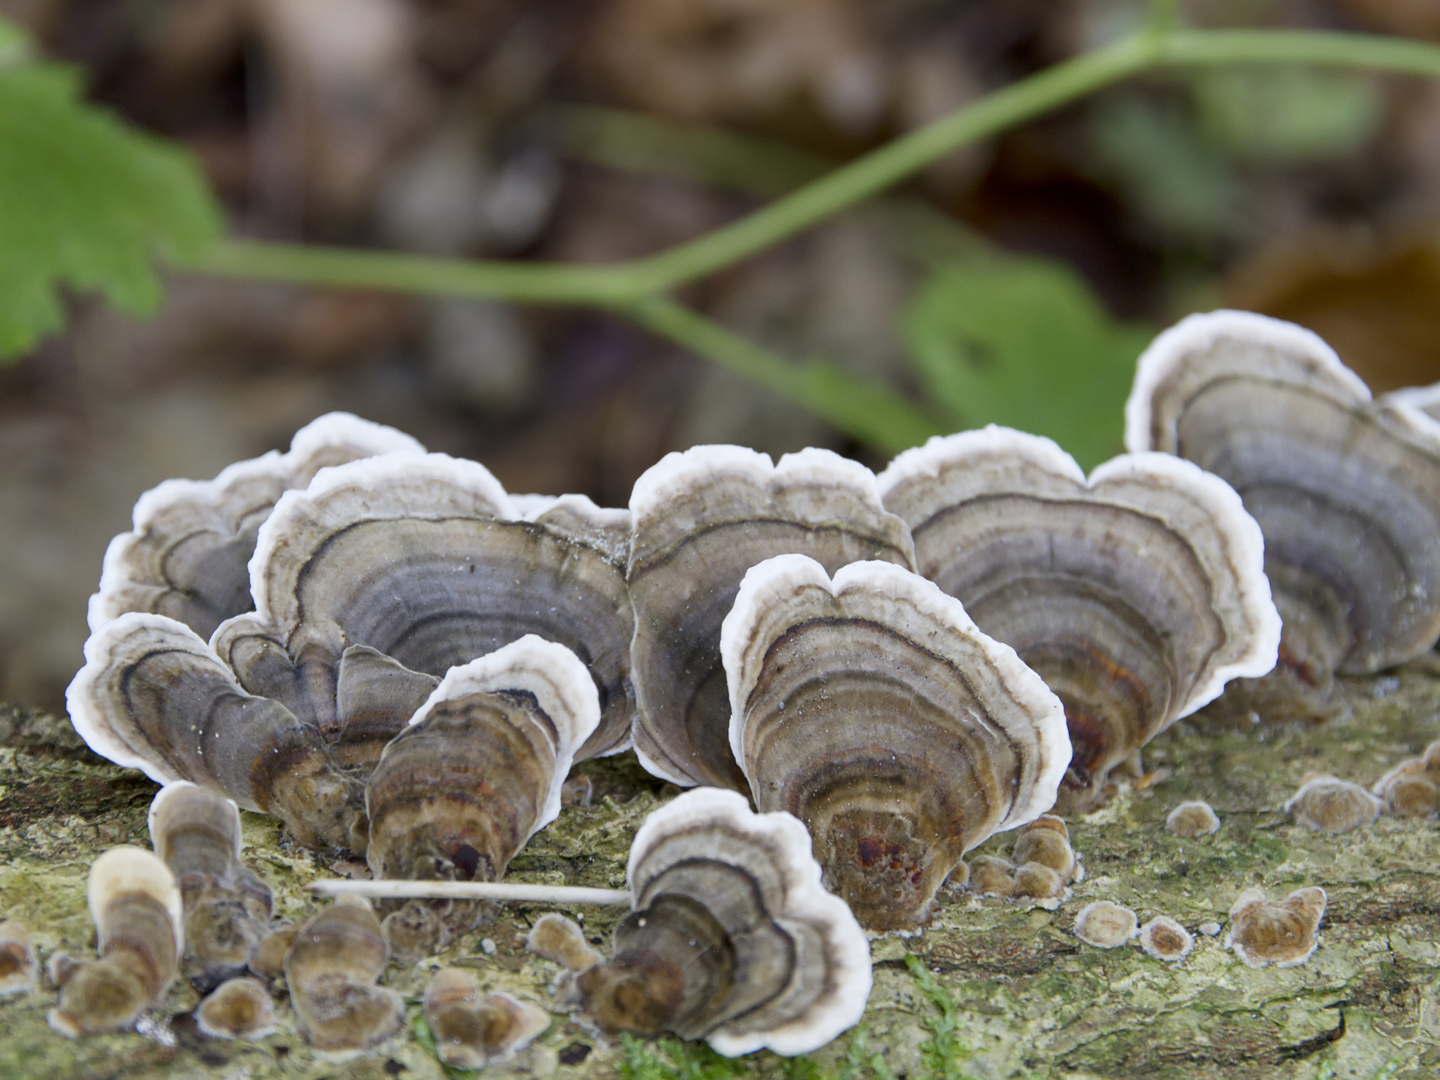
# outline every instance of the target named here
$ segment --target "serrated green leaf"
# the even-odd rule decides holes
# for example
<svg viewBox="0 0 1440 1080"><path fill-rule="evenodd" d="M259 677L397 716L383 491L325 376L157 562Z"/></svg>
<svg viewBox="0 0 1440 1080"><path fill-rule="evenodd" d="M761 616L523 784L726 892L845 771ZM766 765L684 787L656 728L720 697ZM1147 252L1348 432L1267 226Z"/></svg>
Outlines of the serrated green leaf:
<svg viewBox="0 0 1440 1080"><path fill-rule="evenodd" d="M31 347L40 336L63 327L64 311L57 291L60 286L100 291L111 305L138 315L154 310L160 298L160 284L151 262L157 257L180 261L195 258L219 237L221 215L193 158L186 152L123 124L108 112L81 102L78 72L57 64L17 62L0 66L0 357L11 357ZM0 23L0 40L15 41L13 24Z"/></svg>
<svg viewBox="0 0 1440 1080"><path fill-rule="evenodd" d="M947 410L957 427L977 427L993 422L1051 437L1087 468L1122 451L1123 408L1138 357L1152 333L1111 320L1079 276L1060 263L1032 258L1014 258L996 262L974 261L943 266L924 283L904 313L902 330L909 353L932 401Z"/></svg>

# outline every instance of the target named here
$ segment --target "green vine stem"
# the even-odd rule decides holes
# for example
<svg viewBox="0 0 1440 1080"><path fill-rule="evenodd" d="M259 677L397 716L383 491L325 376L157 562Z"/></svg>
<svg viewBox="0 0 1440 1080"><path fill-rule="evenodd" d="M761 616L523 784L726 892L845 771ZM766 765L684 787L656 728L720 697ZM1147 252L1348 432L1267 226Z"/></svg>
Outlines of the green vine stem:
<svg viewBox="0 0 1440 1080"><path fill-rule="evenodd" d="M444 259L407 254L249 241L228 241L182 269L219 276L609 309L799 402L859 438L893 449L897 430L920 437L936 430L936 423L895 392L848 376L824 362L793 365L667 298L665 294L753 256L881 192L959 148L999 134L1123 80L1149 72L1224 65L1276 64L1363 68L1427 77L1440 76L1440 46L1391 37L1304 30L1187 30L1168 27L1169 5L1157 2L1146 25L1118 41L1060 63L999 90L824 175L728 225L654 255L608 265Z"/></svg>

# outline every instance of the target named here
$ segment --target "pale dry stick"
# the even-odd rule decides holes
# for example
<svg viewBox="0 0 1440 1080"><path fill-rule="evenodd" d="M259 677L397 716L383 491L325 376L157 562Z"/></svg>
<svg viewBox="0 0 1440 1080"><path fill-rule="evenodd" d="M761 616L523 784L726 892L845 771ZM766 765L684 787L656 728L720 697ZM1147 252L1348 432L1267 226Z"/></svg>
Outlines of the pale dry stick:
<svg viewBox="0 0 1440 1080"><path fill-rule="evenodd" d="M368 881L341 879L323 879L309 884L308 889L317 895L336 897L349 895L377 899L422 898L431 899L481 899L517 902L630 906L632 893L625 890L499 882L465 882L430 880L390 880Z"/></svg>

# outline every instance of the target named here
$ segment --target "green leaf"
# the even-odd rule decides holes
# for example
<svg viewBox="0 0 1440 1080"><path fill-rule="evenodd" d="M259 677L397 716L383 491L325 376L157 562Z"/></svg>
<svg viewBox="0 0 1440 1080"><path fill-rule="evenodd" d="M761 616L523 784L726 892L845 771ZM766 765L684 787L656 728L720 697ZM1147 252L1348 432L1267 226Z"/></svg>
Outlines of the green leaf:
<svg viewBox="0 0 1440 1080"><path fill-rule="evenodd" d="M1373 79L1360 75L1285 67L1266 69L1238 69L1208 72L1193 83L1194 97L1201 129L1218 145L1239 158L1267 164L1303 163L1354 152L1376 135L1385 115L1384 98Z"/></svg>
<svg viewBox="0 0 1440 1080"><path fill-rule="evenodd" d="M221 215L192 156L159 139L127 127L108 112L82 103L80 77L74 69L50 63L25 61L22 40L13 24L0 21L0 357L13 356L31 347L41 335L62 328L65 318L57 287L99 290L114 307L136 314L153 312L162 294L152 259L186 260L197 257L219 236Z"/></svg>
<svg viewBox="0 0 1440 1080"><path fill-rule="evenodd" d="M902 335L928 395L962 428L996 423L1051 437L1087 468L1122 451L1123 408L1138 356L1153 335L1148 331L1112 321L1078 275L1060 263L1032 258L1014 258L996 262L964 262L942 267L921 287L903 315Z"/></svg>

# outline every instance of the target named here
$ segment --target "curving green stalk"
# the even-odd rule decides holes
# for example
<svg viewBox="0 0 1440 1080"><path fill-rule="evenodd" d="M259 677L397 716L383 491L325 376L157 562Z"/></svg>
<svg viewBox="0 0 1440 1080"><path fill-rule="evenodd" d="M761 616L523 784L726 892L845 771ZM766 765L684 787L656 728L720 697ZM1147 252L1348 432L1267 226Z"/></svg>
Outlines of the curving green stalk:
<svg viewBox="0 0 1440 1080"><path fill-rule="evenodd" d="M1174 29L1174 2L1156 0L1146 25L1128 36L1011 84L838 168L726 226L654 255L615 264L590 265L450 259L349 249L243 241L225 242L183 269L215 275L322 285L611 309L796 401L852 434L892 451L937 430L937 422L892 390L864 382L818 361L799 367L742 339L665 295L680 287L747 259L891 187L957 149L997 135L1128 78L1150 72L1236 64L1297 65L1362 68L1429 77L1440 76L1440 46L1389 37L1319 31Z"/></svg>

